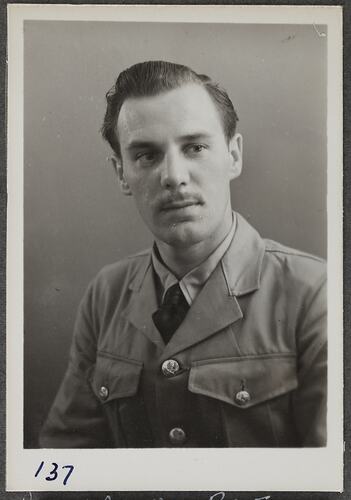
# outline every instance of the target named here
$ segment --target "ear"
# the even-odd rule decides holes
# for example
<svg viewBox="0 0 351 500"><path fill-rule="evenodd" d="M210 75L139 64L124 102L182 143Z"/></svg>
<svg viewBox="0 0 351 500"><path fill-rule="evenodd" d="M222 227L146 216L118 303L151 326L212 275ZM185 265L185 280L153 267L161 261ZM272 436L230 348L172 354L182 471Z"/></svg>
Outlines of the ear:
<svg viewBox="0 0 351 500"><path fill-rule="evenodd" d="M242 161L243 141L242 134L236 133L230 141L229 146L229 152L231 156L230 176L230 180L237 178L241 174L242 168Z"/></svg>
<svg viewBox="0 0 351 500"><path fill-rule="evenodd" d="M122 159L121 159L116 156L112 156L111 159L112 164L115 171L117 175L122 193L127 196L133 195L128 184L125 179L123 166Z"/></svg>

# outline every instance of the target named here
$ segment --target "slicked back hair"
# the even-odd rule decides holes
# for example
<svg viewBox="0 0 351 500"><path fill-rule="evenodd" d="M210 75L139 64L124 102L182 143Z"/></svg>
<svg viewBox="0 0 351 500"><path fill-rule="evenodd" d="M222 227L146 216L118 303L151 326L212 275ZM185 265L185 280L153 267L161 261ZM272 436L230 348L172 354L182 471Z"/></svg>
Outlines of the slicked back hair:
<svg viewBox="0 0 351 500"><path fill-rule="evenodd" d="M186 66L164 61L146 61L132 66L120 73L115 84L106 94L107 106L103 124L101 130L103 138L108 142L117 156L121 158L120 146L117 133L117 122L122 105L126 99L131 98L154 96L180 87L186 84L193 83L201 85L208 93L215 105L221 117L224 133L228 143L235 134L238 117L227 92L207 76L202 74L198 74Z"/></svg>

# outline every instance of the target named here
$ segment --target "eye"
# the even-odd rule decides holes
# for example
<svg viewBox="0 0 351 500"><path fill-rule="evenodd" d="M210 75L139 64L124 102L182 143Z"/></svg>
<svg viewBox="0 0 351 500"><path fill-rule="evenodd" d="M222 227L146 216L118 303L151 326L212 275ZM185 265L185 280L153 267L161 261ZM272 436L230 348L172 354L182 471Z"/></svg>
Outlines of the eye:
<svg viewBox="0 0 351 500"><path fill-rule="evenodd" d="M185 147L185 152L190 155L195 156L197 156L202 153L207 149L207 146L203 144L193 143L194 144L190 144Z"/></svg>
<svg viewBox="0 0 351 500"><path fill-rule="evenodd" d="M155 151L145 151L147 152L142 152L138 153L135 157L136 162L140 164L142 166L146 166L151 165L157 161L158 157L158 153Z"/></svg>

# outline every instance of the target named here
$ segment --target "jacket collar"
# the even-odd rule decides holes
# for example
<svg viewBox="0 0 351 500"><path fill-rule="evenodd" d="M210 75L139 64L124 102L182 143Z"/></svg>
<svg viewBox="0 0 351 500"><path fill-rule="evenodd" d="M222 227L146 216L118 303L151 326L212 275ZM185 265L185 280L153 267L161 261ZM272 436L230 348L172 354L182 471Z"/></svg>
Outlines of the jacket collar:
<svg viewBox="0 0 351 500"><path fill-rule="evenodd" d="M265 250L265 246L264 242L256 230L238 213L236 213L236 228L234 237L227 251L222 259L222 265L229 291L231 295L240 296L258 289L260 285L260 279L262 262ZM130 282L129 286L130 290L139 291L144 282L147 273L152 265L151 250L135 255L141 259Z"/></svg>
<svg viewBox="0 0 351 500"><path fill-rule="evenodd" d="M195 300L183 322L165 348L163 341L152 320L152 314L158 307L150 252L141 259L129 286L134 292L128 307L125 312L128 319L154 343L164 350L161 356L166 358L203 340L229 325L242 318L242 312L236 297L253 292L259 288L262 263L265 249L264 243L257 232L246 222L244 218L237 214L237 224L235 236L228 250L220 263L210 277Z"/></svg>
<svg viewBox="0 0 351 500"><path fill-rule="evenodd" d="M222 260L223 269L231 296L240 296L254 291L258 289L260 285L260 280L262 263L265 250L265 243L255 229L239 214L237 214L237 226L235 235L229 248Z"/></svg>

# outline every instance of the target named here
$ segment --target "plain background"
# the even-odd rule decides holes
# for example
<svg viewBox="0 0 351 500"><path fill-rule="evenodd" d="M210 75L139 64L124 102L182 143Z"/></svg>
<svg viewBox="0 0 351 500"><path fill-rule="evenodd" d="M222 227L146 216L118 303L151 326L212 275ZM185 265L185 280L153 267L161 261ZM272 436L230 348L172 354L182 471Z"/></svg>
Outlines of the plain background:
<svg viewBox="0 0 351 500"><path fill-rule="evenodd" d="M110 152L99 133L105 109L105 93L112 85L119 72L134 63L150 59L164 59L188 65L198 72L208 74L226 88L239 114L239 130L244 138L244 168L242 176L232 184L232 206L251 222L262 235L326 258L326 41L313 26L271 25L122 23L26 21L24 37L24 311L25 316L24 359L24 447L36 447L38 432L53 400L66 367L76 308L87 284L101 267L150 245L151 239L133 205L133 200L122 196L108 159Z"/></svg>

